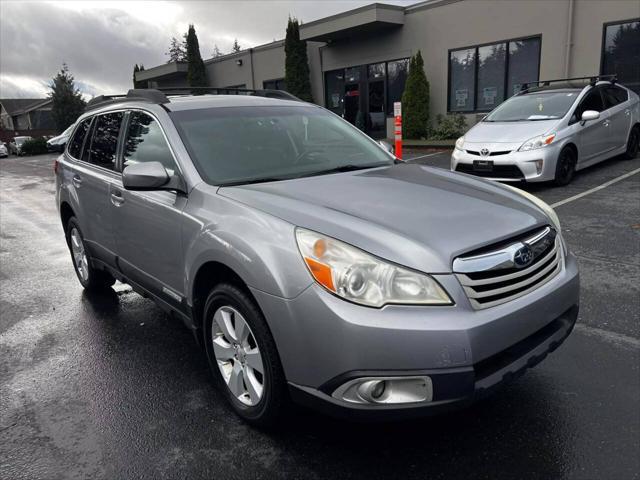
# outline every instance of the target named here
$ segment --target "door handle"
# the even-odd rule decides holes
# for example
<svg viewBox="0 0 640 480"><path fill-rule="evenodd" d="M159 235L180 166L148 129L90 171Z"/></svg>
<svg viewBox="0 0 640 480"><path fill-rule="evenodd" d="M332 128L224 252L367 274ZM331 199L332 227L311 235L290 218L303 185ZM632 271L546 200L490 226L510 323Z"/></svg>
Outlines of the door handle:
<svg viewBox="0 0 640 480"><path fill-rule="evenodd" d="M125 201L120 191L113 191L110 195L111 202L114 206L118 207L122 205Z"/></svg>
<svg viewBox="0 0 640 480"><path fill-rule="evenodd" d="M630 113L630 109L625 109L624 114L625 112L625 115L629 116L631 112Z"/></svg>
<svg viewBox="0 0 640 480"><path fill-rule="evenodd" d="M82 180L80 176L76 174L72 178L72 182L75 188L80 188L81 184L82 184Z"/></svg>
<svg viewBox="0 0 640 480"><path fill-rule="evenodd" d="M603 123L604 126L607 127L610 125L610 121L609 120L605 120Z"/></svg>

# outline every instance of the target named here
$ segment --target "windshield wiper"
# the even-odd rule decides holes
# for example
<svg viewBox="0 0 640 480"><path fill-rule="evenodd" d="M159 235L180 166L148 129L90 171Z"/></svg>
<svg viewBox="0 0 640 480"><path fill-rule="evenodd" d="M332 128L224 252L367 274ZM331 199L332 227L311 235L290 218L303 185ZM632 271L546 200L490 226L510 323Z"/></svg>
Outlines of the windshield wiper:
<svg viewBox="0 0 640 480"><path fill-rule="evenodd" d="M262 178L252 179L229 182L218 184L219 187L223 187L234 186L255 184L269 182L286 180L291 179L297 177L264 177Z"/></svg>
<svg viewBox="0 0 640 480"><path fill-rule="evenodd" d="M377 163L375 164L361 164L363 165L348 164L325 170L313 172L306 174L300 176L305 177L336 173L348 172L353 171L367 169L375 168L389 165L385 163Z"/></svg>

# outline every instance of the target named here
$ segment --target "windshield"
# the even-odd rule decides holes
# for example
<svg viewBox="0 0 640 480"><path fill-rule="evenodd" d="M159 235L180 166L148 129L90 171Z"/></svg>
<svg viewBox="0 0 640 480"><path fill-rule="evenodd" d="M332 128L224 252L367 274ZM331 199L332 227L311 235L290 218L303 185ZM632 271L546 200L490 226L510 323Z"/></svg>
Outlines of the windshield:
<svg viewBox="0 0 640 480"><path fill-rule="evenodd" d="M483 121L492 122L507 122L541 120L558 119L564 117L579 95L580 91L568 91L558 91L536 92L512 97L503 103L487 116Z"/></svg>
<svg viewBox="0 0 640 480"><path fill-rule="evenodd" d="M393 164L394 159L373 141L337 116L318 107L306 106L269 106L265 107L224 107L173 112L170 114L198 170L208 184L225 185L284 179Z"/></svg>
<svg viewBox="0 0 640 480"><path fill-rule="evenodd" d="M30 137L16 137L15 136L14 141L17 146L21 146L24 142L32 138Z"/></svg>

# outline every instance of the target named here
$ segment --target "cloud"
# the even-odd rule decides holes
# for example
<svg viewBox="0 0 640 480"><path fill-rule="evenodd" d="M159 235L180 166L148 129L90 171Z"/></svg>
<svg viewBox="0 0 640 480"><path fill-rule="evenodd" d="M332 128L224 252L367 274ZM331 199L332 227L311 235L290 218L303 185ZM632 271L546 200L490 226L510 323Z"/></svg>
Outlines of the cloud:
<svg viewBox="0 0 640 480"><path fill-rule="evenodd" d="M287 19L290 14L306 22L369 3L365 1L325 1L216 1L176 2L120 1L2 2L0 20L0 97L45 96L46 87L63 63L67 63L76 80L78 88L86 95L119 93L131 88L133 67L136 63L151 67L167 61L165 54L172 36L181 37L191 22L195 24L203 57L210 58L215 43L224 52L229 52L236 37L242 47L246 48L284 37ZM412 2L395 0L390 3L408 4Z"/></svg>

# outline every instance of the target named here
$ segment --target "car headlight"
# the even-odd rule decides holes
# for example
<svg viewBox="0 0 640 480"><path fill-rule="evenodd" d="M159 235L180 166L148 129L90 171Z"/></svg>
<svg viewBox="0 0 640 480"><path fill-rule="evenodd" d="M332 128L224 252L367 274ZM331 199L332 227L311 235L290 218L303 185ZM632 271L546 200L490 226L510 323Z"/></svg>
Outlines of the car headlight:
<svg viewBox="0 0 640 480"><path fill-rule="evenodd" d="M374 307L381 307L387 304L449 305L453 302L441 286L430 276L403 268L384 261L348 244L315 232L296 228L296 240L304 261L314 279L327 290L347 300L363 305Z"/></svg>
<svg viewBox="0 0 640 480"><path fill-rule="evenodd" d="M561 234L561 227L559 219L556 213L551 206L539 198L525 191L509 185L505 185L530 201L540 208L549 218L552 224L556 230L558 234Z"/></svg>
<svg viewBox="0 0 640 480"><path fill-rule="evenodd" d="M545 147L552 143L555 137L555 133L549 134L535 137L528 140L520 147L518 151L528 151L536 149Z"/></svg>
<svg viewBox="0 0 640 480"><path fill-rule="evenodd" d="M462 136L457 139L455 143L455 149L459 150L463 150L464 140L464 136Z"/></svg>

